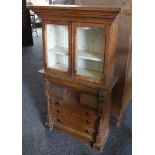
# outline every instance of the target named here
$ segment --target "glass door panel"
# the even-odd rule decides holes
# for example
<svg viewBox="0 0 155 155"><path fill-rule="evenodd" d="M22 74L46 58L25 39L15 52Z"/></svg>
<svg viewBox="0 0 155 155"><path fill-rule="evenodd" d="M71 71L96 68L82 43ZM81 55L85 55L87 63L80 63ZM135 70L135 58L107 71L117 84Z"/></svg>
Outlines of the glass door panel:
<svg viewBox="0 0 155 155"><path fill-rule="evenodd" d="M105 41L105 31L103 28L93 27L77 27L76 44L76 54L77 58L76 74L81 76L88 77L98 80L99 80L103 79L103 75L104 67L103 69L104 59Z"/></svg>
<svg viewBox="0 0 155 155"><path fill-rule="evenodd" d="M46 27L46 40L47 44L46 48L47 54L47 67L53 69L55 69L61 71L68 71L68 55L69 51L68 44L69 46L68 42L69 38L68 37L68 26L62 25L47 24Z"/></svg>

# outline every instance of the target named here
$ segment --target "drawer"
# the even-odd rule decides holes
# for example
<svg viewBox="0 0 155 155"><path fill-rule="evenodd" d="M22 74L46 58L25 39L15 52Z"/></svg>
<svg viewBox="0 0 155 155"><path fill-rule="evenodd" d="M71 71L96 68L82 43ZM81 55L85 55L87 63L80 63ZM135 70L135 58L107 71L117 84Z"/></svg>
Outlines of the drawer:
<svg viewBox="0 0 155 155"><path fill-rule="evenodd" d="M92 110L82 107L81 106L77 104L73 104L65 103L62 101L58 101L54 100L56 101L52 102L51 107L52 115L52 119L55 125L60 125L65 126L71 129L72 130L79 132L90 138L92 140L96 132L97 126L98 117L96 112Z"/></svg>
<svg viewBox="0 0 155 155"><path fill-rule="evenodd" d="M98 107L99 102L98 99L98 95L95 95L87 93L81 92L75 89L62 86L53 84L51 84L50 87L49 92L50 96L54 97L52 98L57 98L57 100L65 100L67 102L77 102L75 103L79 104L83 107L93 109L91 110L96 110Z"/></svg>
<svg viewBox="0 0 155 155"><path fill-rule="evenodd" d="M81 93L80 96L80 104L85 107L90 108L94 110L96 110L98 106L99 101L98 100L98 96L92 95L85 93Z"/></svg>
<svg viewBox="0 0 155 155"><path fill-rule="evenodd" d="M50 96L54 96L58 98L62 98L64 95L65 89L66 88L62 86L58 86L54 84L50 84L50 89L49 90Z"/></svg>

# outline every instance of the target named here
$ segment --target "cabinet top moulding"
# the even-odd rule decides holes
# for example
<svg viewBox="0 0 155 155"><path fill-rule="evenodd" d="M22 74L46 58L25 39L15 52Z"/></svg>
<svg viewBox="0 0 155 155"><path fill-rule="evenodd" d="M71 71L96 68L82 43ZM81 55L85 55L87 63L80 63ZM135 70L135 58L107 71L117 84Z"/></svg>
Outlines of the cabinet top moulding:
<svg viewBox="0 0 155 155"><path fill-rule="evenodd" d="M80 21L82 22L84 18L84 20L88 19L88 17L90 22L92 21L98 23L106 22L111 23L112 23L121 10L123 8L119 7L103 6L98 6L80 5L54 5L40 6L28 5L27 8L32 10L37 14L43 19L50 19L55 20Z"/></svg>

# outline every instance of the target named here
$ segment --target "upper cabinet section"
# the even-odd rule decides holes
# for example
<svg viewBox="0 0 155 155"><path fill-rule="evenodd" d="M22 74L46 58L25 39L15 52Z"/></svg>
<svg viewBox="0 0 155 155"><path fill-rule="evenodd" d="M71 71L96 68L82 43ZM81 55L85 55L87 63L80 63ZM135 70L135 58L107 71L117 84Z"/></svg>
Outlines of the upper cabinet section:
<svg viewBox="0 0 155 155"><path fill-rule="evenodd" d="M48 24L46 24L46 56L47 68L54 69L60 71L64 71L64 72L68 71L68 64L69 59L68 58L69 48L69 44L68 26L64 25Z"/></svg>
<svg viewBox="0 0 155 155"><path fill-rule="evenodd" d="M46 73L52 76L64 78L68 80L74 80L77 82L81 81L90 84L90 82L97 84L103 84L107 81L112 79L114 69L113 65L114 61L116 45L117 34L117 23L115 23L116 17L122 9L118 7L100 6L92 6L62 5L52 5L50 6L28 6L28 8L33 10L42 20L43 34L43 52L44 68Z"/></svg>

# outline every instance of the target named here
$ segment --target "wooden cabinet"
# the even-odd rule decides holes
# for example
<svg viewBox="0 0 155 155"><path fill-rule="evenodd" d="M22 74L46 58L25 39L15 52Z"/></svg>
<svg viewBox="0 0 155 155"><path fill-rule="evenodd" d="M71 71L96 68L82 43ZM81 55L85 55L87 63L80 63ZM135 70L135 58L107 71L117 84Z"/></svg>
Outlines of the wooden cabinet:
<svg viewBox="0 0 155 155"><path fill-rule="evenodd" d="M46 124L51 130L55 128L62 131L91 145L95 149L101 151L107 139L109 132L110 109L113 98L113 90L120 77L115 72L115 60L117 55L116 50L118 38L118 27L119 23L115 21L122 8L120 7L104 7L98 6L94 7L88 6L76 6L72 5L68 6L60 6L54 5L52 6L28 6L28 8L33 10L36 14L40 16L42 20L43 38L43 57L44 69L43 69L45 80L45 90L47 101L47 120Z"/></svg>

